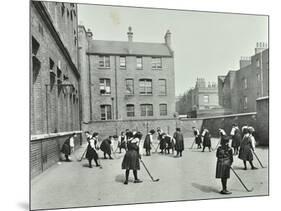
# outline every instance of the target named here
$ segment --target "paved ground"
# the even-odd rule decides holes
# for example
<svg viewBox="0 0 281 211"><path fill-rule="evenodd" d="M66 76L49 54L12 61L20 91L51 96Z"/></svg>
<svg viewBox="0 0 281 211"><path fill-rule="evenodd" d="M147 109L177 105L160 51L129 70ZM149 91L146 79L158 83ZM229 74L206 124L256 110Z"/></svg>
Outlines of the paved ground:
<svg viewBox="0 0 281 211"><path fill-rule="evenodd" d="M261 168L256 160L254 160L255 165L260 168L257 170L243 170L243 165L242 161L235 157L233 167L242 179L248 188L254 187L253 192L246 192L233 173L228 183L229 190L234 193L231 195L222 195L218 193L221 188L220 180L215 179L215 167L216 163L215 152L201 152L196 149L188 149L193 142L193 138L185 138L185 150L182 158L175 158L171 155L162 155L154 152L151 157L142 156L143 160L151 172L154 178L160 178L160 182L152 182L142 166L139 172L139 178L143 180L143 183L137 184L132 183L133 179L132 171L130 174L130 182L127 186L123 184L124 178L124 172L121 168L121 164L124 153L120 154L116 152L116 158L113 160L101 160L103 168L88 168L88 163L86 159L81 162L63 162L52 167L34 179L31 183L31 209L43 209L67 207L90 206L95 206L117 204L139 203L152 202L216 198L249 196L268 195L268 149L257 148L256 152L266 168ZM75 152L76 155L79 159L85 148L85 146ZM212 139L213 145L215 147L218 139Z"/></svg>

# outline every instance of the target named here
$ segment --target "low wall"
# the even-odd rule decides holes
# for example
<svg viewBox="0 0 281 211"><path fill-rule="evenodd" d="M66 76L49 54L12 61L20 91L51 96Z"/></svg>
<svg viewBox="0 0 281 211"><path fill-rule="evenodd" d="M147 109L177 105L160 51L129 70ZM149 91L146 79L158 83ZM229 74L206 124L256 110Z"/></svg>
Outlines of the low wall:
<svg viewBox="0 0 281 211"><path fill-rule="evenodd" d="M76 138L75 136L75 149L79 148L81 146L82 142L82 131L74 131L70 132L60 133L54 134L50 134L31 136L30 147L30 160L31 178L33 178L41 173L47 169L60 160L61 156L60 150L64 141L74 132L78 133Z"/></svg>
<svg viewBox="0 0 281 211"><path fill-rule="evenodd" d="M125 131L127 129L133 130L137 130L143 133L144 135L148 133L151 128L155 129L155 130L159 127L165 132L172 135L177 127L181 128L182 131L185 137L193 136L192 127L193 126L200 128L203 120L197 119L192 119L187 119L182 120L170 119L162 119L154 120L156 119L144 120L135 120L101 121L95 121L87 124L83 124L82 128L85 132L87 130L92 133L95 132L99 132L101 139L102 139L111 135L119 135L121 131Z"/></svg>
<svg viewBox="0 0 281 211"><path fill-rule="evenodd" d="M221 128L223 128L227 134L231 134L230 133L232 126L233 123L237 123L240 129L241 129L242 126L247 125L255 127L253 128L257 128L256 125L256 112L251 112L253 113L244 113L227 115L215 117L204 118L201 130L202 130L202 128L207 128L210 132L211 136L215 137L219 137L218 129Z"/></svg>

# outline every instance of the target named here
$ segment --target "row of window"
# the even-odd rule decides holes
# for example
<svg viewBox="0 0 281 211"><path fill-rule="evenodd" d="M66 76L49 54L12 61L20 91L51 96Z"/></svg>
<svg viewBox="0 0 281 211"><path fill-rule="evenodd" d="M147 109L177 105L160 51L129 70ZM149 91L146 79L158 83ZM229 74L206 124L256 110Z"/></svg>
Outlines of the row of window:
<svg viewBox="0 0 281 211"><path fill-rule="evenodd" d="M152 79L139 79L139 94L142 95L152 95ZM100 79L100 94L103 95L110 95L111 93L111 83L110 79L109 79L104 78ZM126 91L126 95L134 95L134 79L126 79L125 82ZM158 89L159 95L167 95L166 83L166 79L159 79L158 82Z"/></svg>
<svg viewBox="0 0 281 211"><path fill-rule="evenodd" d="M99 56L99 67L102 68L110 68L110 56ZM151 65L152 69L162 69L162 61L161 57L152 57L152 60ZM125 56L120 56L119 59L119 65L120 69L126 69L127 64ZM143 58L141 57L136 57L136 69L143 69Z"/></svg>
<svg viewBox="0 0 281 211"><path fill-rule="evenodd" d="M111 105L102 105L100 106L101 112L101 120L111 120L112 118L112 112ZM151 104L140 104L140 111L141 111L140 115L143 116L153 116L153 105ZM128 104L127 103L126 108L127 117L135 117L135 105L133 104ZM167 104L159 104L160 117L161 116L167 116Z"/></svg>

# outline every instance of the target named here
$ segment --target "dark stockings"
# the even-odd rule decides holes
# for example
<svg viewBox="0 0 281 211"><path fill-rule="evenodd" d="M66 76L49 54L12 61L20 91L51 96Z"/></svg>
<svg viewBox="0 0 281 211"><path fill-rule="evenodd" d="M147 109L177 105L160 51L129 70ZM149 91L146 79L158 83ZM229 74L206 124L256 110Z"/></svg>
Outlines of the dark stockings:
<svg viewBox="0 0 281 211"><path fill-rule="evenodd" d="M227 178L221 178L221 181L223 190L227 190Z"/></svg>
<svg viewBox="0 0 281 211"><path fill-rule="evenodd" d="M126 181L128 181L129 177L129 171L131 170L127 169L125 172ZM137 180L138 180L137 171L138 170L133 170L134 179Z"/></svg>

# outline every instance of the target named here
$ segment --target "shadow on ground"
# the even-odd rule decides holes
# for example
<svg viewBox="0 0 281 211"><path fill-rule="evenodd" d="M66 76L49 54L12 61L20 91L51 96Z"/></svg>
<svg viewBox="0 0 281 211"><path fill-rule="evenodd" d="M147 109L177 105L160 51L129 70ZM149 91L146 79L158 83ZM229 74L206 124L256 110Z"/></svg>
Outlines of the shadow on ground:
<svg viewBox="0 0 281 211"><path fill-rule="evenodd" d="M198 189L203 192L208 193L219 193L219 192L216 188L209 186L199 184L195 183L192 183L192 186Z"/></svg>

